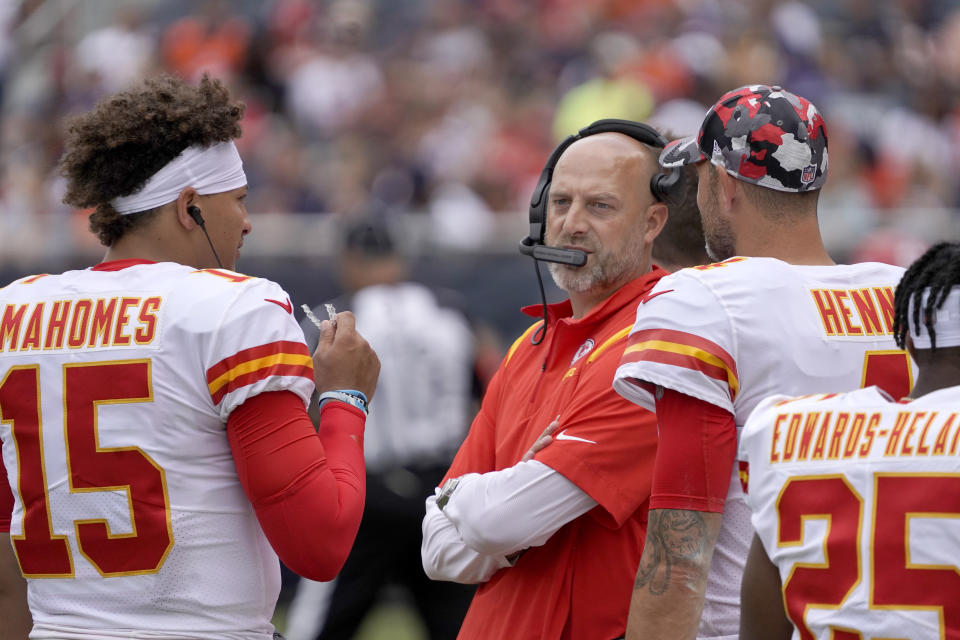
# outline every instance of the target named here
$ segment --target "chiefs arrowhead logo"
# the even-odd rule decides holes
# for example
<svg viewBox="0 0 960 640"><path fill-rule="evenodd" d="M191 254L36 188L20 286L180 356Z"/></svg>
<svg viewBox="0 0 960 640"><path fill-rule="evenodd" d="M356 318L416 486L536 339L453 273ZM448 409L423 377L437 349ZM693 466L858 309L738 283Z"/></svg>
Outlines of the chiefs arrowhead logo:
<svg viewBox="0 0 960 640"><path fill-rule="evenodd" d="M575 354L571 360L571 366L577 361L592 350L595 345L595 341L591 338L589 338L580 346Z"/></svg>
<svg viewBox="0 0 960 640"><path fill-rule="evenodd" d="M277 300L273 299L265 299L265 301L270 302L276 304L285 310L288 314L293 315L292 302L287 298L286 302L281 302Z"/></svg>

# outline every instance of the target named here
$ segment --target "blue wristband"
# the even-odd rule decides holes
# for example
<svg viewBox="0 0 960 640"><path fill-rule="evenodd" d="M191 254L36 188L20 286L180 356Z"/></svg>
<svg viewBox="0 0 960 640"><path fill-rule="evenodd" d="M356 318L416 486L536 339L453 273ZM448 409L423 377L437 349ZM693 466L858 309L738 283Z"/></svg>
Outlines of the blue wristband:
<svg viewBox="0 0 960 640"><path fill-rule="evenodd" d="M322 408L325 403L332 400L346 403L359 409L367 416L369 412L368 404L364 393L353 390L334 390L321 393L318 398L318 405Z"/></svg>
<svg viewBox="0 0 960 640"><path fill-rule="evenodd" d="M362 392L358 390L350 389L340 389L339 392L344 393L358 397L364 404L365 406L369 407L369 401L366 395Z"/></svg>

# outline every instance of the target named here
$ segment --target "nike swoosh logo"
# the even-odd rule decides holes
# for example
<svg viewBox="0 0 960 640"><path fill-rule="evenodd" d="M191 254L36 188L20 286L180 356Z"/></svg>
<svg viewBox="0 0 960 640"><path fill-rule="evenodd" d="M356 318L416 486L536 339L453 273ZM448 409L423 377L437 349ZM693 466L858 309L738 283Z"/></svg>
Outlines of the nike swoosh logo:
<svg viewBox="0 0 960 640"><path fill-rule="evenodd" d="M561 432L555 435L555 440L567 440L584 442L593 444L597 444L595 441L582 438L575 436L568 435L564 432Z"/></svg>
<svg viewBox="0 0 960 640"><path fill-rule="evenodd" d="M285 302L281 302L277 300L273 299L265 299L265 301L270 302L276 304L285 310L289 314L293 315L292 303L288 298Z"/></svg>
<svg viewBox="0 0 960 640"><path fill-rule="evenodd" d="M650 300L658 296L674 291L675 290L666 290L648 294L646 295L640 300L641 304L644 304Z"/></svg>

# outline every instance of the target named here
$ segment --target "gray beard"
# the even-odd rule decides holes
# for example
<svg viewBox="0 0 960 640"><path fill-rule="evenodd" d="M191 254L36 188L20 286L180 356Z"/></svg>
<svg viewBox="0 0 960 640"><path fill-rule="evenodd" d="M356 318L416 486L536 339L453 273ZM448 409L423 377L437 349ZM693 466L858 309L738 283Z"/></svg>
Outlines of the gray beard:
<svg viewBox="0 0 960 640"><path fill-rule="evenodd" d="M597 264L577 268L555 263L548 263L548 269L557 287L566 292L585 293L606 279L601 265Z"/></svg>
<svg viewBox="0 0 960 640"><path fill-rule="evenodd" d="M591 238L587 246L596 248L592 256L592 262L580 268L548 262L548 268L556 286L567 293L585 293L600 288L605 288L620 280L628 273L638 273L637 264L643 257L644 246L642 229L638 228L627 230L629 237L619 254L609 253L599 246L599 242ZM566 238L548 238L548 245L555 246L564 242Z"/></svg>

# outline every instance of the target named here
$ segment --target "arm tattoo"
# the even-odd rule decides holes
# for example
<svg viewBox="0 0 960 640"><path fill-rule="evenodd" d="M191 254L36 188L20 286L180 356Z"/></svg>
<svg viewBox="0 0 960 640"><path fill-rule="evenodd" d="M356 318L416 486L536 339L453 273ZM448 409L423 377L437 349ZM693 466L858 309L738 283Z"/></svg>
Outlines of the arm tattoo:
<svg viewBox="0 0 960 640"><path fill-rule="evenodd" d="M678 562L692 560L704 552L707 540L707 530L702 513L695 511L671 510L652 510L649 516L647 541L642 556L635 581L634 592L647 585L651 594L658 596L664 594L670 585L672 566Z"/></svg>

